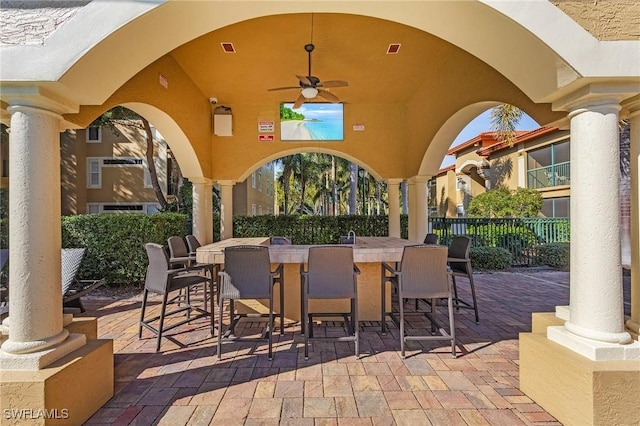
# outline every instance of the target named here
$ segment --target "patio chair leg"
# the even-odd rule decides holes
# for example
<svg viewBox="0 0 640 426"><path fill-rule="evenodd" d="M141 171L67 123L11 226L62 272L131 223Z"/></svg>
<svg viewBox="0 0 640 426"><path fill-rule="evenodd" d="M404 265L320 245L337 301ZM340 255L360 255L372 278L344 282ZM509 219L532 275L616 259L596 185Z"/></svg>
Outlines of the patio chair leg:
<svg viewBox="0 0 640 426"><path fill-rule="evenodd" d="M402 297L399 297L400 303L399 302L400 324L400 332L401 354L401 358L405 360L405 344L404 323L404 309L402 301Z"/></svg>
<svg viewBox="0 0 640 426"><path fill-rule="evenodd" d="M223 303L224 299L221 297L219 297L218 302L219 311L218 328L217 352L217 360L221 360L222 351L222 347L223 315Z"/></svg>
<svg viewBox="0 0 640 426"><path fill-rule="evenodd" d="M143 293L143 297L141 311L141 315L139 325L138 338L139 340L142 336L142 324L144 321L144 315L145 313L148 294L148 290L145 289Z"/></svg>
<svg viewBox="0 0 640 426"><path fill-rule="evenodd" d="M476 324L479 324L479 317L477 303L475 288L474 280L473 278L473 274L469 274L469 280L471 289L473 304L474 309L475 313L475 318Z"/></svg>
<svg viewBox="0 0 640 426"><path fill-rule="evenodd" d="M382 268L382 276L381 283L382 281L381 290L381 331L382 335L386 335L386 291L385 293L386 288L386 284L385 277L384 268Z"/></svg>
<svg viewBox="0 0 640 426"><path fill-rule="evenodd" d="M303 324L304 332L304 354L305 360L309 360L308 350L309 328L310 323L307 317L307 302L306 296L303 301L302 314L302 318L301 320Z"/></svg>
<svg viewBox="0 0 640 426"><path fill-rule="evenodd" d="M164 295L163 294L163 299L157 332L157 338L156 351L157 353L160 349L163 329L168 295L166 291Z"/></svg>
<svg viewBox="0 0 640 426"><path fill-rule="evenodd" d="M273 330L274 325L273 306L273 294L271 294L271 297L269 303L269 320L268 328L269 326L268 340L269 338L268 345L268 358L270 361L273 360L272 341Z"/></svg>
<svg viewBox="0 0 640 426"><path fill-rule="evenodd" d="M457 289L456 280L455 276L451 275L453 287L454 293L454 298L455 302L456 310L459 310L459 302Z"/></svg>
<svg viewBox="0 0 640 426"><path fill-rule="evenodd" d="M452 356L453 358L457 358L457 356L455 346L455 326L453 306L453 302L450 296L448 299L449 322L450 328L451 342Z"/></svg>

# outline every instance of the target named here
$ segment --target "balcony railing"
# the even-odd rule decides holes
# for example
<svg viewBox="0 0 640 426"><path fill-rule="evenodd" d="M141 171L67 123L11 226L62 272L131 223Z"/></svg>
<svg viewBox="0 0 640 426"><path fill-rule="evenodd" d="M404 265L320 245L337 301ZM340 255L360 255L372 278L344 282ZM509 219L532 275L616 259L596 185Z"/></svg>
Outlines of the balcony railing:
<svg viewBox="0 0 640 426"><path fill-rule="evenodd" d="M565 185L570 185L571 178L570 169L570 162L565 162L543 167L529 170L527 173L528 179L527 187L535 189Z"/></svg>

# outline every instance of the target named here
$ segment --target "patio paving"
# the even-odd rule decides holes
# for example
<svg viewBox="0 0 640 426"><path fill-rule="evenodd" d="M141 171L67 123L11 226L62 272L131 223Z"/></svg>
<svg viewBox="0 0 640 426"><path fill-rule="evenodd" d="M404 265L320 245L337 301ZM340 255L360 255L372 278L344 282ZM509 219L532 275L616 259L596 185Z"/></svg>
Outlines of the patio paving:
<svg viewBox="0 0 640 426"><path fill-rule="evenodd" d="M309 360L304 361L302 340L298 324L287 324L285 336L274 338L275 357L272 362L267 359L266 343L236 343L223 345L223 360L216 359L215 339L209 336L206 319L169 331L170 339L163 339L161 351L155 354L155 340L146 329L140 341L137 336L141 296L117 299L93 298L85 300L86 315L98 317L99 337L113 339L115 355L115 395L86 424L146 425L151 424L187 425L463 425L560 425L557 421L518 389L518 333L531 331L531 312L552 312L556 305L568 305L568 273L552 271L512 272L481 273L475 274L481 324L475 324L472 310L461 309L455 314L458 358L452 359L448 342L409 342L406 360L400 358L398 330L390 320L390 332L383 336L377 322L361 322L361 359L354 358L353 344L348 342L317 342L311 346ZM317 333L339 333L342 328L340 322L314 328ZM256 332L258 323L246 322L242 330L243 336ZM466 280L459 279L460 296L468 296ZM157 309L157 298L151 306Z"/></svg>

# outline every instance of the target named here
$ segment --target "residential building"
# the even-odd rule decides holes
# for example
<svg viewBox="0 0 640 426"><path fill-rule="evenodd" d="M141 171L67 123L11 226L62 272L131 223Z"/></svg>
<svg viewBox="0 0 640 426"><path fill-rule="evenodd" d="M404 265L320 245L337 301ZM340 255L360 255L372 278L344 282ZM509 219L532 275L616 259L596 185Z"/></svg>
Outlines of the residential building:
<svg viewBox="0 0 640 426"><path fill-rule="evenodd" d="M94 126L61 134L61 158L62 214L107 213L155 213L160 209L160 205L152 185L146 158L146 139L143 130L121 124L112 126ZM172 162L170 152L166 142L160 133L152 127L154 143L154 160L161 189L166 197L170 196L168 189L169 166Z"/></svg>
<svg viewBox="0 0 640 426"><path fill-rule="evenodd" d="M492 132L484 132L465 142L449 149L448 154L455 157L455 163L448 167L441 169L438 175L429 182L429 205L430 215L450 217L466 217L469 204L474 197L500 185L513 189L520 187L539 190L543 198L543 205L540 215L546 217L570 217L569 199L571 178L569 153L570 139L568 130L561 130L556 127L542 127L531 131L518 131L515 140L512 144L498 141Z"/></svg>
<svg viewBox="0 0 640 426"><path fill-rule="evenodd" d="M242 182L235 184L233 188L233 215L239 215L257 216L268 214L274 214L274 200L275 196L274 177L274 163L270 162L262 166L253 172L247 179Z"/></svg>

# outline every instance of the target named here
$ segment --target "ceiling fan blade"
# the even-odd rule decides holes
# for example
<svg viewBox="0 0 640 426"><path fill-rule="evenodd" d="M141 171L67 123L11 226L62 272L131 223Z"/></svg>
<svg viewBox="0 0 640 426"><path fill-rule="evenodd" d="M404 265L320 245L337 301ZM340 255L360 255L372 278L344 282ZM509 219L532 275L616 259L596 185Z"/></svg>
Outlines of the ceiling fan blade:
<svg viewBox="0 0 640 426"><path fill-rule="evenodd" d="M325 90L318 88L318 95L332 102L333 103L337 103L339 102L339 98L335 95Z"/></svg>
<svg viewBox="0 0 640 426"><path fill-rule="evenodd" d="M305 76L296 75L296 76L300 82L304 85L309 86L313 86L312 82Z"/></svg>
<svg viewBox="0 0 640 426"><path fill-rule="evenodd" d="M298 89L301 87L297 86L292 86L288 87L279 87L275 88L267 89L267 91L287 90L288 89Z"/></svg>
<svg viewBox="0 0 640 426"><path fill-rule="evenodd" d="M348 84L346 81L336 80L330 80L332 81L327 81L323 82L317 86L329 88L337 87L341 87L348 86Z"/></svg>
<svg viewBox="0 0 640 426"><path fill-rule="evenodd" d="M293 105L292 109L298 109L304 102L306 98L305 98L301 93Z"/></svg>

